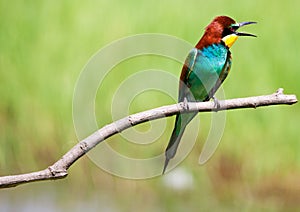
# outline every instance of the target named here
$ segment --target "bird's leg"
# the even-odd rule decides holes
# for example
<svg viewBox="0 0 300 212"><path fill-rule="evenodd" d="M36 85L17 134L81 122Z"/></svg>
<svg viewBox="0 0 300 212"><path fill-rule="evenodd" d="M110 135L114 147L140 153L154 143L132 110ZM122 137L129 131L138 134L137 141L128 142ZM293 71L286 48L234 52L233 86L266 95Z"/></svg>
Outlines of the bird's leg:
<svg viewBox="0 0 300 212"><path fill-rule="evenodd" d="M214 105L216 109L215 111L217 112L220 108L220 103L216 97L214 95L212 98L214 102Z"/></svg>

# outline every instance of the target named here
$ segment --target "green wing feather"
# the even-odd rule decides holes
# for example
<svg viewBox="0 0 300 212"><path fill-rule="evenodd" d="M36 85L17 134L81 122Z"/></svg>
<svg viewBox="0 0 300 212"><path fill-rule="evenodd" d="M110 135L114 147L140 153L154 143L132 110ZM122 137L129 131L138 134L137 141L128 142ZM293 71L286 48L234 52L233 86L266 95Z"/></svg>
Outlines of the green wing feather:
<svg viewBox="0 0 300 212"><path fill-rule="evenodd" d="M214 49L208 49L208 52L204 52L195 48L191 50L188 55L182 70L180 79L179 88L179 93L178 102L190 101L188 102L197 101L208 101L214 94L221 84L225 79L228 74L231 63L230 56L230 52L223 46L216 46L211 47ZM176 119L174 128L167 147L165 153L165 164L163 170L163 174L165 171L170 159L174 157L176 153L181 139L183 135L185 129L189 122L194 118L197 113L197 112L188 113L180 114L176 115ZM210 51L215 51L214 47L215 48L219 48L216 55L210 54Z"/></svg>

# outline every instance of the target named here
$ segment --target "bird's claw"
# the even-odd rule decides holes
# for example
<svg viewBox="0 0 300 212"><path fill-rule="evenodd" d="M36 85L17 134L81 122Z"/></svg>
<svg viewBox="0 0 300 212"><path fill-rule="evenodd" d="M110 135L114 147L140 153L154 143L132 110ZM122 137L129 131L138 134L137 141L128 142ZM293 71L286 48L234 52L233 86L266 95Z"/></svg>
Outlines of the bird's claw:
<svg viewBox="0 0 300 212"><path fill-rule="evenodd" d="M187 110L185 111L189 110L188 102L186 97L185 97L183 102L183 106L184 110Z"/></svg>
<svg viewBox="0 0 300 212"><path fill-rule="evenodd" d="M218 100L214 95L212 98L214 102L215 111L217 112L220 108L221 106L220 107L220 102Z"/></svg>

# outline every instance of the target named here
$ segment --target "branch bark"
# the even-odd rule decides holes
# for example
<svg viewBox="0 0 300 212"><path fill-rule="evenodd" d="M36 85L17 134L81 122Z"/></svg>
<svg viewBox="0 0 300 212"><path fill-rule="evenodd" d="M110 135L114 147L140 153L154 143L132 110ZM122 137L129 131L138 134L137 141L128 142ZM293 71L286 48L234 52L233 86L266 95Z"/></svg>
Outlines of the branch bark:
<svg viewBox="0 0 300 212"><path fill-rule="evenodd" d="M161 107L138 113L128 116L113 123L109 124L98 130L80 142L72 148L56 162L52 165L45 169L40 171L17 175L4 176L0 177L0 188L4 188L13 187L18 185L36 181L49 180L54 180L64 178L68 175L67 171L71 165L99 143L112 136L124 130L141 123L174 115L178 113L186 113L195 111L202 112L217 111L244 108L258 108L256 107L284 104L291 105L297 103L297 99L295 95L284 95L282 87L273 94L269 95L232 99L219 101L219 106L217 109L214 102L198 102L180 103Z"/></svg>

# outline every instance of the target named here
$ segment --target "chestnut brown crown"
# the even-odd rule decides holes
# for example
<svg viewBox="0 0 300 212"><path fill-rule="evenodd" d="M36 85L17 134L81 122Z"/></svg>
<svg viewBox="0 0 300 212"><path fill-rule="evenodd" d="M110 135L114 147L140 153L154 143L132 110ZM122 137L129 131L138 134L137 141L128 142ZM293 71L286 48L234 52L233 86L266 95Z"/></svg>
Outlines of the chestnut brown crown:
<svg viewBox="0 0 300 212"><path fill-rule="evenodd" d="M197 42L196 48L201 49L213 44L217 44L221 42L223 38L227 37L225 36L233 35L235 39L233 39L233 41L229 47L231 47L231 46L237 38L239 36L251 36L255 37L257 36L251 34L238 32L235 30L237 30L242 26L257 23L255 22L244 22L238 23L234 20L231 18L227 16L219 16L215 18L214 18L212 22L206 27L204 35L202 37L198 43Z"/></svg>

